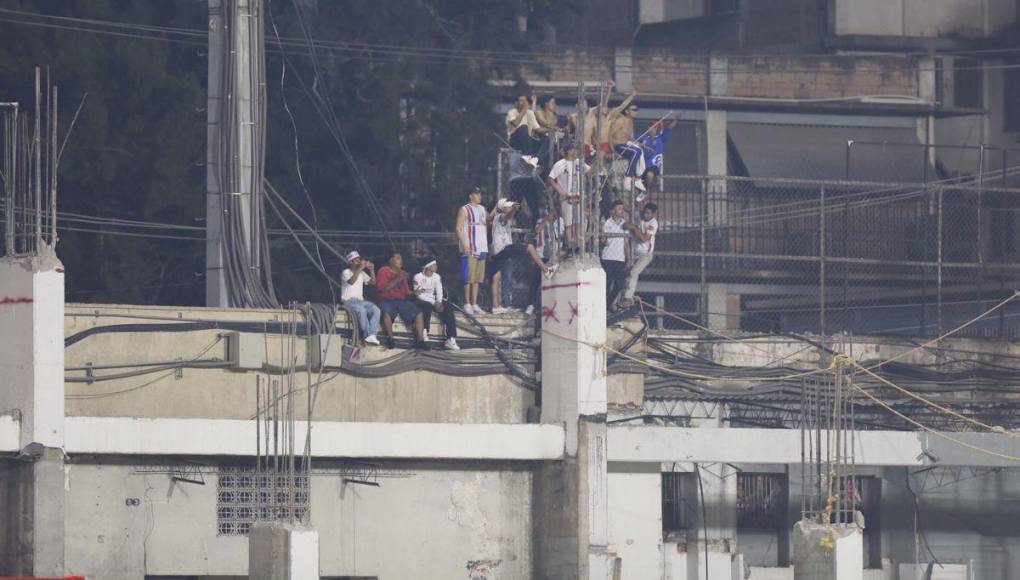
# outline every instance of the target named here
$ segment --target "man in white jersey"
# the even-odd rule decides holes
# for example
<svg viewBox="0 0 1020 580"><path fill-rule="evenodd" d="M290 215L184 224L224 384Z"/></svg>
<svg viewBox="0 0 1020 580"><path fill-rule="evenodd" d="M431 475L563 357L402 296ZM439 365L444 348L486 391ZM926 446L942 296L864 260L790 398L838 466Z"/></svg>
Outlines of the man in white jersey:
<svg viewBox="0 0 1020 580"><path fill-rule="evenodd" d="M638 225L627 224L626 227L637 241L633 254L634 261L629 275L621 306L627 307L633 304L639 276L652 260L655 244L655 237L659 226L656 218L657 206L653 201L645 204L642 213L642 218Z"/></svg>
<svg viewBox="0 0 1020 580"><path fill-rule="evenodd" d="M345 308L353 312L358 317L358 327L365 343L375 345L380 344L376 336L380 326L380 309L374 304L365 300L363 290L365 283L375 284L375 278L374 265L369 261L363 260L357 251L351 251L346 256L348 267L341 273L341 297Z"/></svg>
<svg viewBox="0 0 1020 580"><path fill-rule="evenodd" d="M448 350L461 350L456 342L457 328L453 309L446 302L441 277L437 272L438 268L436 258L426 258L422 271L416 274L413 279L414 292L417 306L421 309L423 317L424 333L427 339L430 329L430 324L433 312L437 313L444 326L446 337L444 347Z"/></svg>
<svg viewBox="0 0 1020 580"><path fill-rule="evenodd" d="M624 203L620 200L616 200L611 204L610 217L603 223L603 230L604 244L601 255L601 263L606 275L606 285L607 309L612 310L624 287L627 276L627 236Z"/></svg>
<svg viewBox="0 0 1020 580"><path fill-rule="evenodd" d="M560 202L560 212L566 228L566 247L568 251L575 250L579 245L577 228L580 222L580 196L581 164L587 173L591 168L579 160L576 147L572 144L567 144L563 149L563 158L556 162L550 170L548 182L551 188L557 192Z"/></svg>
<svg viewBox="0 0 1020 580"><path fill-rule="evenodd" d="M488 254L487 223L487 212L481 204L482 190L476 186L468 194L469 202L458 210L456 225L461 261L461 275L464 286L464 312L473 315L480 315L485 313L478 304L479 287L485 280L485 264Z"/></svg>

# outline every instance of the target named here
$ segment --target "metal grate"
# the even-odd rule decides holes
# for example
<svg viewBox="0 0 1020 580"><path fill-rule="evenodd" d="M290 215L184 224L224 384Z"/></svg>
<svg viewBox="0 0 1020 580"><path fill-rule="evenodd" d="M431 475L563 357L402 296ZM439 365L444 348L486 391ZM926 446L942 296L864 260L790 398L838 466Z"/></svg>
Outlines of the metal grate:
<svg viewBox="0 0 1020 580"><path fill-rule="evenodd" d="M662 519L664 532L684 532L691 526L691 514L696 505L696 486L694 482L692 473L681 472L677 473L668 472L662 474Z"/></svg>
<svg viewBox="0 0 1020 580"><path fill-rule="evenodd" d="M219 470L217 488L217 517L218 535L246 536L254 522L284 520L299 521L305 517L310 508L309 491L309 478L305 475L290 475L286 473L261 473L257 475L253 469L242 467L223 467ZM294 487L289 486L292 476Z"/></svg>
<svg viewBox="0 0 1020 580"><path fill-rule="evenodd" d="M786 479L785 474L777 473L737 473L738 490L737 501L737 519L739 527L750 529L777 529L785 526L786 496Z"/></svg>

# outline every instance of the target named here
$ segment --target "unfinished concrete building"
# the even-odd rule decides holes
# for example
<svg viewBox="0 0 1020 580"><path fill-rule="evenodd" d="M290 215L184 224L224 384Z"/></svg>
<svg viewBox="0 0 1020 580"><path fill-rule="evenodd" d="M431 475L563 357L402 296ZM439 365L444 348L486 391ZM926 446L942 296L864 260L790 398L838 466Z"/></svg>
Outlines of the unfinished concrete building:
<svg viewBox="0 0 1020 580"><path fill-rule="evenodd" d="M940 142L937 136L967 120L994 126L995 108L946 100L934 57L859 55L691 55L665 49L650 56L563 54L544 79L550 90L576 91L578 81L613 78L619 91L635 86L653 101L648 120L682 108L683 124L668 154L684 165L651 194L661 207L659 248L635 309L607 315L605 277L591 244L541 283L541 308L533 315L460 317L462 352L359 348L356 323L337 305L258 306L225 275L209 283L209 308L64 303L64 271L56 247L57 207L33 153L51 150L5 132L4 155L27 163L31 177L5 189L5 251L0 270L0 575L162 580L255 578L600 579L1008 579L1020 576L1016 494L1020 486L1020 348L1014 340L1019 271L1017 154L1006 139ZM223 250L259 236L217 220L209 235L209 269L252 269L263 257ZM211 161L256 154L244 134L226 134L217 114L245 115L210 107ZM222 215L227 191L263 195L256 180L223 186L210 162L210 216ZM836 2L837 28L861 43L889 18L865 22L848 16L848 3ZM237 41L211 38L210 78L232 65ZM641 14L675 14L673 3L641 2ZM239 202L229 211L259 211Z"/></svg>

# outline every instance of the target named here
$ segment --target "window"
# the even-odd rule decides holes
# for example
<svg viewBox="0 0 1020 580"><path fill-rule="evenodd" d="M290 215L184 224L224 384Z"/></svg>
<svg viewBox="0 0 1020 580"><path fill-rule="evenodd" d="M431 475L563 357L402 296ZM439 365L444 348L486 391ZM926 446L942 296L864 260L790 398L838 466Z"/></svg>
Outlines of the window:
<svg viewBox="0 0 1020 580"><path fill-rule="evenodd" d="M710 7L710 15L721 15L734 14L738 12L740 8L740 0L707 0Z"/></svg>
<svg viewBox="0 0 1020 580"><path fill-rule="evenodd" d="M690 527L693 511L697 504L697 489L693 474L688 472L668 472L662 474L662 512L663 532L667 534L671 532L684 532Z"/></svg>
<svg viewBox="0 0 1020 580"><path fill-rule="evenodd" d="M781 473L757 473L739 472L737 476L737 525L741 528L763 530L771 530L785 527L787 504L786 475Z"/></svg>
<svg viewBox="0 0 1020 580"><path fill-rule="evenodd" d="M983 108L983 71L981 62L975 59L956 58L953 62L954 72L953 82L954 88L954 103L955 107L978 108Z"/></svg>

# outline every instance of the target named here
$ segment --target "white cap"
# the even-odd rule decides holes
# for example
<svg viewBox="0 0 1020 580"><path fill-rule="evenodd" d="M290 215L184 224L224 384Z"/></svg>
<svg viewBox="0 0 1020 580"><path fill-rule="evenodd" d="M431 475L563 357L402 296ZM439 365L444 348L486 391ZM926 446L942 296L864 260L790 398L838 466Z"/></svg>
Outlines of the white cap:
<svg viewBox="0 0 1020 580"><path fill-rule="evenodd" d="M503 210L511 208L513 206L513 202L505 198L501 198L497 203L497 209Z"/></svg>
<svg viewBox="0 0 1020 580"><path fill-rule="evenodd" d="M433 259L424 264L422 267L422 272L423 272L429 268L429 267L437 264L437 260Z"/></svg>
<svg viewBox="0 0 1020 580"><path fill-rule="evenodd" d="M359 253L356 251L351 251L346 255L345 259L347 262L351 262L353 260L361 257Z"/></svg>

